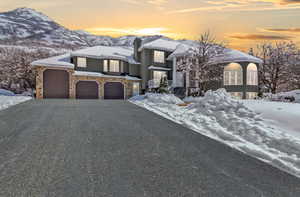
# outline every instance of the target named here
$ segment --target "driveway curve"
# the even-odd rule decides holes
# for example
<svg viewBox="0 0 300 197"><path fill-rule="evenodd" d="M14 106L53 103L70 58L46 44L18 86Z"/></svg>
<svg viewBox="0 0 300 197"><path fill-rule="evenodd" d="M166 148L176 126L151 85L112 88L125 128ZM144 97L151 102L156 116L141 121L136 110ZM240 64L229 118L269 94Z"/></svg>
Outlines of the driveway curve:
<svg viewBox="0 0 300 197"><path fill-rule="evenodd" d="M19 197L23 196L40 197L48 196L63 197L97 197L101 196L116 197L203 197L207 196L220 197L293 197L300 196L300 179L279 170L256 159L243 154L223 144L208 138L125 101L77 100L40 100L23 103L0 112L0 196Z"/></svg>

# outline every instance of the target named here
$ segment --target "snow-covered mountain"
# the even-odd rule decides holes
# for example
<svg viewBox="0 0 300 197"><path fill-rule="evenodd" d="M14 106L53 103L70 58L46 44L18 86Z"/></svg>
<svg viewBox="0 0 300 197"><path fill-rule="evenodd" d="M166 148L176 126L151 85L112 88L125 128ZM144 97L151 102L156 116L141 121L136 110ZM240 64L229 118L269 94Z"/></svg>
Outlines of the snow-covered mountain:
<svg viewBox="0 0 300 197"><path fill-rule="evenodd" d="M107 36L99 36L91 34L82 30L70 30L57 23L51 19L47 16L41 13L29 8L19 8L14 10L2 13L0 13L0 43L11 43L23 45L25 44L28 45L29 43L34 44L57 47L63 47L68 48L100 45L111 46L115 45L126 46L132 46L134 40L137 36L125 36L118 38L114 38ZM147 36L141 38L149 40L147 39L154 40L162 36Z"/></svg>

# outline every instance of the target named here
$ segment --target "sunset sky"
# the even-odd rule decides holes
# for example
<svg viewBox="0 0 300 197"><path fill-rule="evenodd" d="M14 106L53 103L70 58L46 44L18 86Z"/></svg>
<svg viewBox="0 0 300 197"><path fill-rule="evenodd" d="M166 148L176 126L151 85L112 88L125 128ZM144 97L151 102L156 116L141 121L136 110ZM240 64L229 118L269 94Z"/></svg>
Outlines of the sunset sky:
<svg viewBox="0 0 300 197"><path fill-rule="evenodd" d="M64 26L71 29L82 29L100 35L110 35L114 37L127 34L144 35L162 34L177 39L185 38L190 39L197 39L201 33L208 29L216 35L218 39L227 42L230 47L245 50L259 42L276 40L281 41L292 40L300 45L300 0L265 0L261 1L257 0L84 0L63 0L6 0L0 2L0 11L6 11L21 7L30 7L42 12Z"/></svg>

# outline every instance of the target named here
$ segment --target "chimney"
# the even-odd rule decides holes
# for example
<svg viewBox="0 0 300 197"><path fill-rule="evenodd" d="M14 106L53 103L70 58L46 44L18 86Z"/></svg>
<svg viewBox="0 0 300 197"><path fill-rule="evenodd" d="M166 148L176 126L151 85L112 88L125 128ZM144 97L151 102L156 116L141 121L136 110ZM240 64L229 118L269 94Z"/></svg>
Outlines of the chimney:
<svg viewBox="0 0 300 197"><path fill-rule="evenodd" d="M134 59L138 62L140 62L140 52L138 51L142 44L142 42L141 38L139 38L137 37L134 41Z"/></svg>

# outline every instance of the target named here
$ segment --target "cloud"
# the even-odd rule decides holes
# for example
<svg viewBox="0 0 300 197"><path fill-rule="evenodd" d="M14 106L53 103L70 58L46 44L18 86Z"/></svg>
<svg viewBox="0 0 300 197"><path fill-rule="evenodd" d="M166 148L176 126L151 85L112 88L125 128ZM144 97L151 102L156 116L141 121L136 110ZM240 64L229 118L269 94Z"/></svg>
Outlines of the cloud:
<svg viewBox="0 0 300 197"><path fill-rule="evenodd" d="M163 6L164 4L168 3L169 0L121 0L119 1L125 2L130 4L143 5L149 4L152 5L159 7Z"/></svg>
<svg viewBox="0 0 300 197"><path fill-rule="evenodd" d="M237 39L242 40L288 40L294 37L287 36L271 35L254 34L236 34L234 35L230 35L229 38Z"/></svg>
<svg viewBox="0 0 300 197"><path fill-rule="evenodd" d="M238 0L234 1L230 0L220 0L222 1L207 0L202 6L190 8L186 8L167 12L170 14L179 13L188 13L202 11L262 11L283 10L300 9L300 0L260 0L262 1L256 0Z"/></svg>
<svg viewBox="0 0 300 197"><path fill-rule="evenodd" d="M279 32L294 33L300 33L300 28L273 28L269 29L264 29L264 31L273 32Z"/></svg>
<svg viewBox="0 0 300 197"><path fill-rule="evenodd" d="M295 4L300 3L300 0L280 0L279 3L283 5L290 4Z"/></svg>
<svg viewBox="0 0 300 197"><path fill-rule="evenodd" d="M95 34L102 35L111 35L115 36L126 35L136 35L140 36L149 35L162 35L170 37L178 37L179 35L180 34L171 33L169 29L168 28L160 27L154 27L152 28L94 28L84 29L87 31Z"/></svg>

